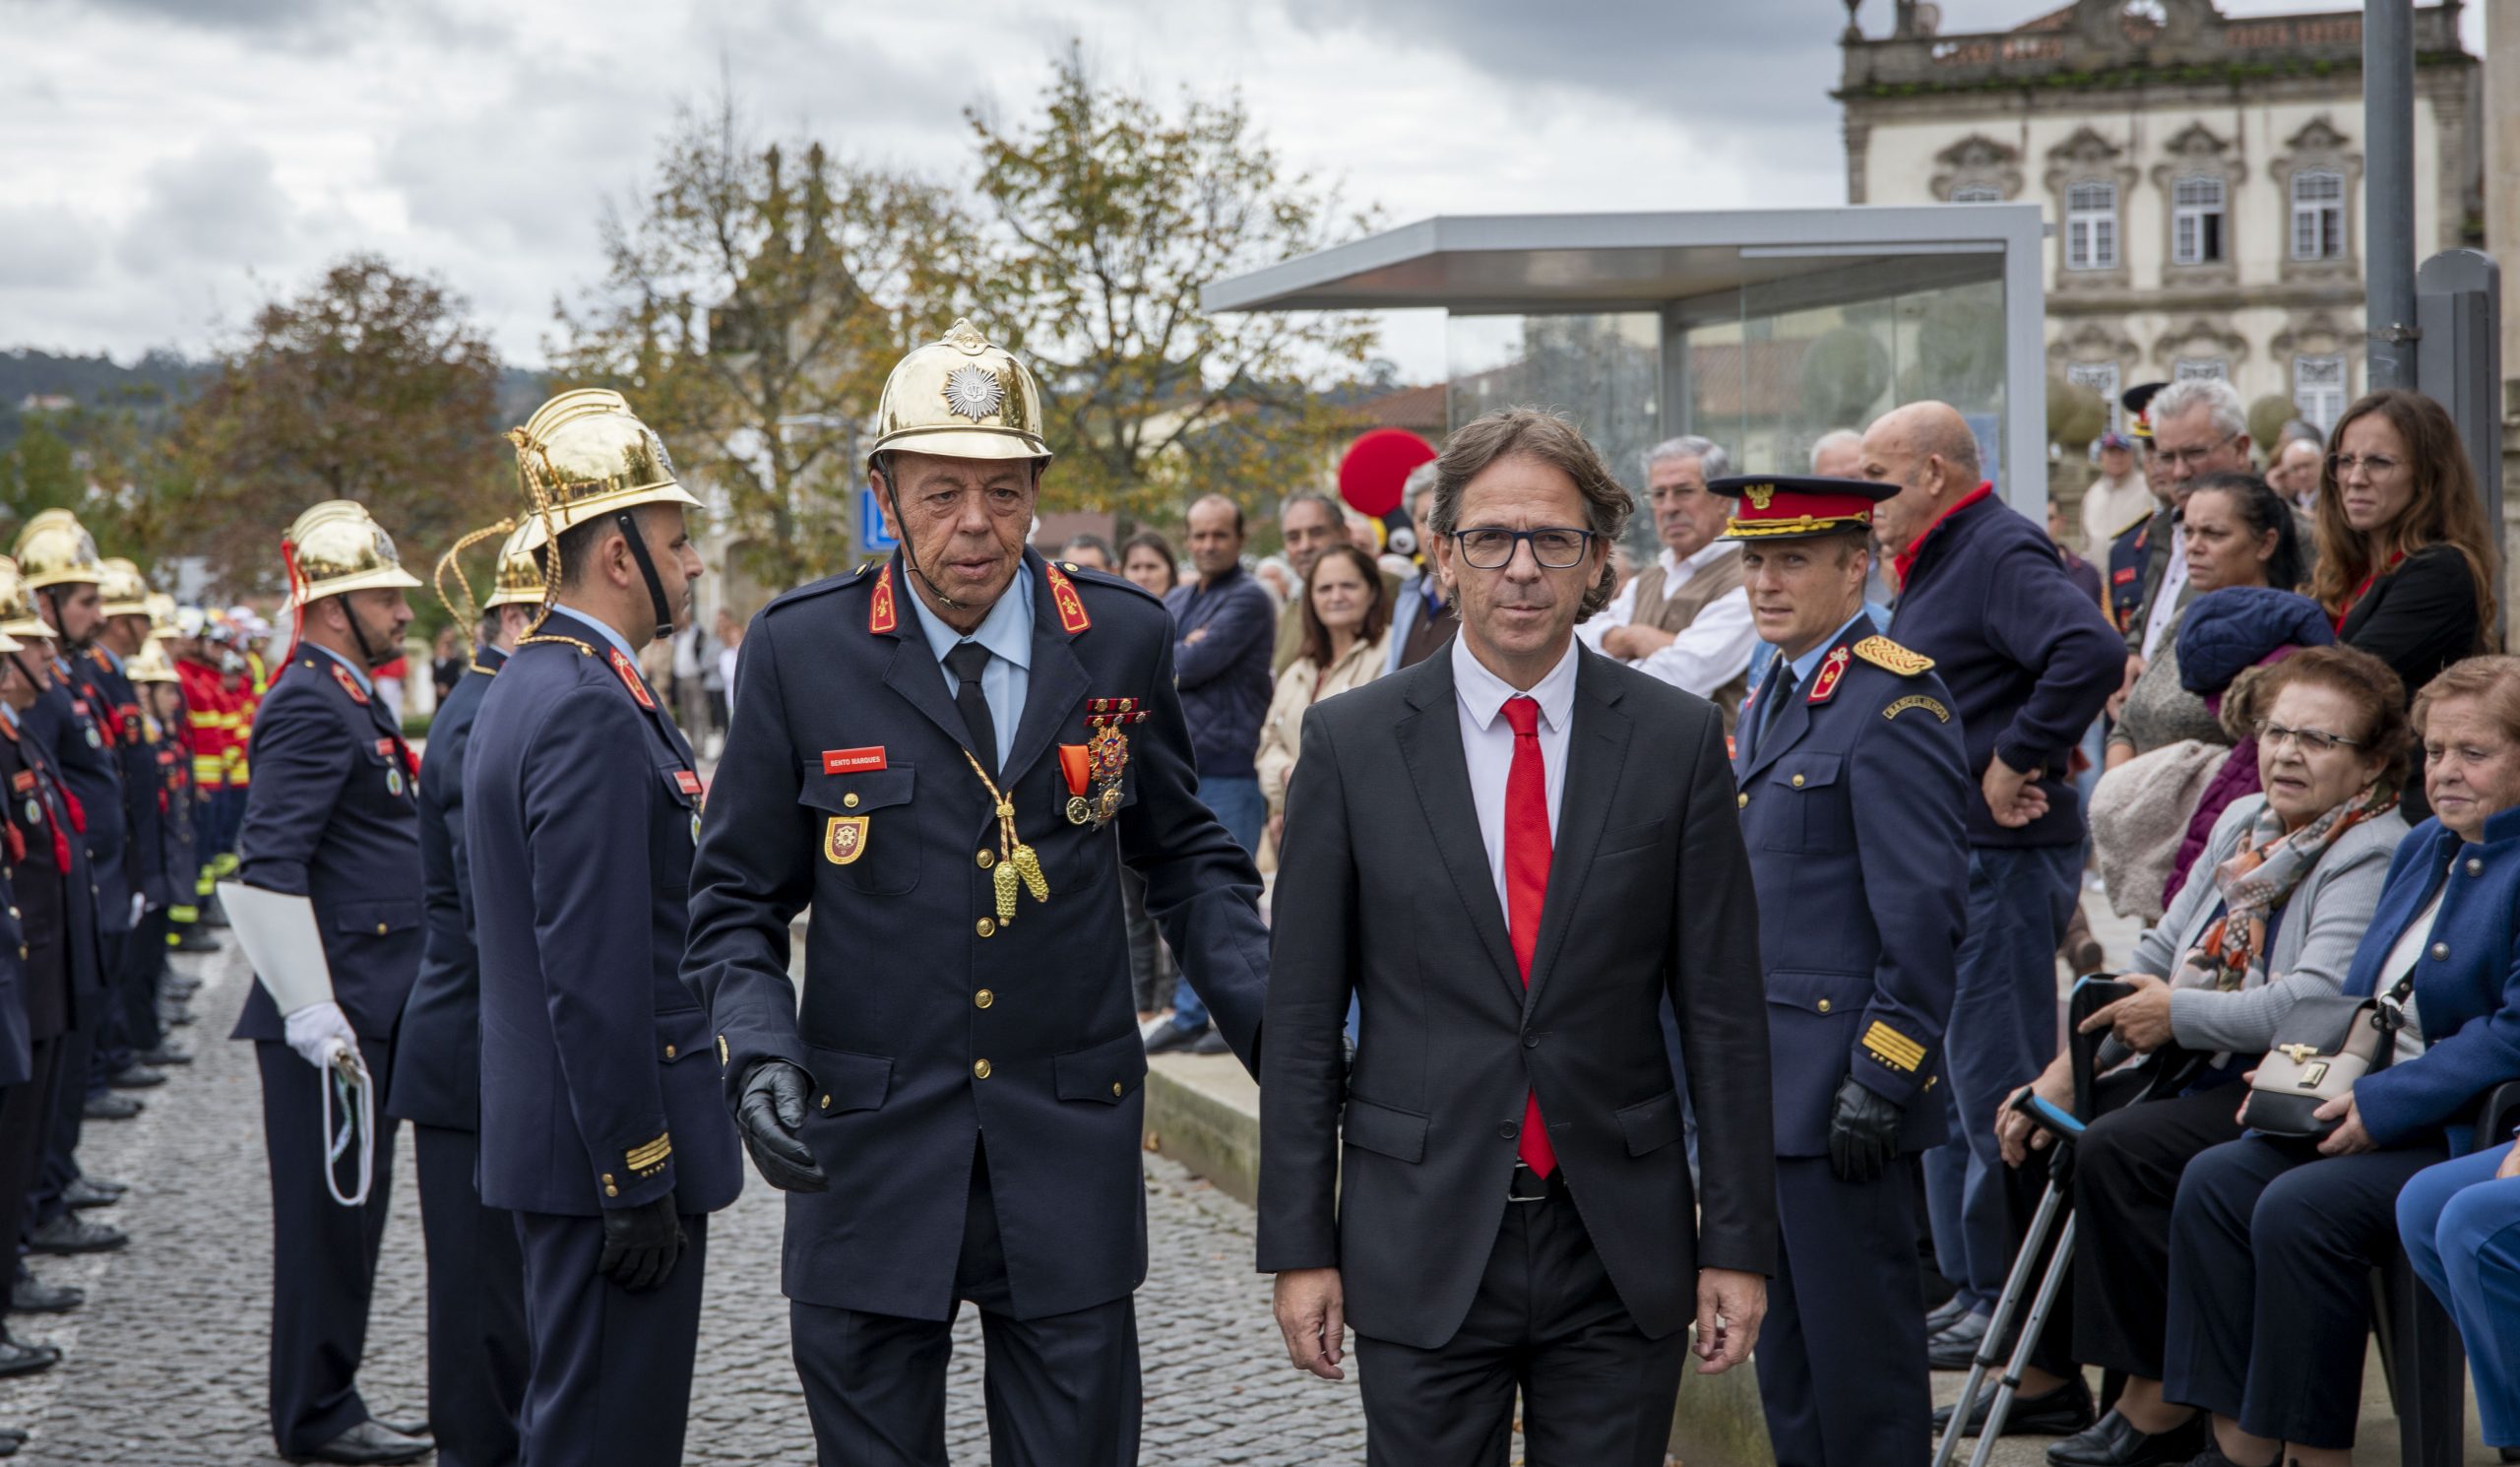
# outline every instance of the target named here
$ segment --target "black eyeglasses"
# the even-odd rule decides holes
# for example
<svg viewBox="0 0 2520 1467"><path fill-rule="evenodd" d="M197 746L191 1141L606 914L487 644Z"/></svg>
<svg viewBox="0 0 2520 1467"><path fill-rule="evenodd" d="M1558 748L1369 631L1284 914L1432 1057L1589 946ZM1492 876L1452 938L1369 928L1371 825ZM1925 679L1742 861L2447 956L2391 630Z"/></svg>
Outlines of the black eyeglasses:
<svg viewBox="0 0 2520 1467"><path fill-rule="evenodd" d="M1479 528L1455 532L1452 537L1466 563L1476 569L1496 570L1507 567L1521 542L1529 542L1538 565L1547 569L1572 568L1581 564L1595 536L1594 531L1564 528L1545 528L1519 531L1496 528Z"/></svg>

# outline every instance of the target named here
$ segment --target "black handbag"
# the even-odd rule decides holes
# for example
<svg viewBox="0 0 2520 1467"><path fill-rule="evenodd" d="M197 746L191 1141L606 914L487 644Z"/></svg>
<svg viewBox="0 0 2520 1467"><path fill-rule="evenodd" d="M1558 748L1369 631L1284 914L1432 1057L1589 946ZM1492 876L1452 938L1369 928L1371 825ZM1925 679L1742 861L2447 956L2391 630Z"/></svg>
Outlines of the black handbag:
<svg viewBox="0 0 2520 1467"><path fill-rule="evenodd" d="M2279 1027L2275 1041L2256 1067L2238 1118L2247 1128L2273 1135L2323 1140L2342 1119L2318 1120L2313 1114L2327 1102L2350 1094L2361 1077L2386 1067L2394 1058L2397 1032L2404 1021L2394 1000L2380 997L2330 996L2299 1000Z"/></svg>

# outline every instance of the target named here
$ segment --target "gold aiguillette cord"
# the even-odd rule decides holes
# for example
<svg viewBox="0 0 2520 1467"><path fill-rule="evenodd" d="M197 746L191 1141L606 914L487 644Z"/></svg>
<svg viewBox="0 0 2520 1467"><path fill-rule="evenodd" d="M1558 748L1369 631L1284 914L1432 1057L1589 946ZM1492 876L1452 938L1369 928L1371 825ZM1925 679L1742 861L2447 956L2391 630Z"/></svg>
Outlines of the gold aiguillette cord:
<svg viewBox="0 0 2520 1467"><path fill-rule="evenodd" d="M1046 903L1050 892L1036 851L1018 839L1012 797L1001 792L967 748L964 756L991 797L999 824L1000 856L992 877L997 921L1001 926L1015 921L1019 882L1039 902Z"/></svg>

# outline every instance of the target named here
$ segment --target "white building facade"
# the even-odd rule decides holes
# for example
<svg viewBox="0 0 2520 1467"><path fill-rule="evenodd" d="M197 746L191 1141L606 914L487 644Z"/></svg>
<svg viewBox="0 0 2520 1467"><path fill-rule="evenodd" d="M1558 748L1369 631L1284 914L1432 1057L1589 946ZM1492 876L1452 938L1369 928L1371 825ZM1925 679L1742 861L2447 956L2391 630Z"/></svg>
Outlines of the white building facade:
<svg viewBox="0 0 2520 1467"><path fill-rule="evenodd" d="M2364 386L2362 31L2360 12L2226 19L2208 0L2081 0L1999 33L1938 35L1929 2L1894 0L1891 35L1869 39L1852 23L1844 34L1842 87L1850 202L1879 204L2038 201L2051 229L2045 269L2048 351L2052 375L2096 389L2112 406L2124 386L2207 375L2231 380L2247 403L2277 395L2324 429ZM2459 43L2459 0L2416 11L2416 219L2418 254L2474 242L2482 227L2480 67Z"/></svg>

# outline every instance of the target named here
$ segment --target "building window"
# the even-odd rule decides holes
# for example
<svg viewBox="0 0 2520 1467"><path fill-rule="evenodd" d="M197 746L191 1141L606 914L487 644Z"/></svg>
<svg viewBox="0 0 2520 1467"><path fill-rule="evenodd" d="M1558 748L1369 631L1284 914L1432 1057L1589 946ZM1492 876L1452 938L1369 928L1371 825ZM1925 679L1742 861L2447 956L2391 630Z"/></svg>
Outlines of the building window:
<svg viewBox="0 0 2520 1467"><path fill-rule="evenodd" d="M2294 358L2294 402L2300 416L2324 432L2331 428L2344 410L2347 400L2347 362L2342 354L2300 355Z"/></svg>
<svg viewBox="0 0 2520 1467"><path fill-rule="evenodd" d="M2304 261L2344 259L2346 252L2345 180L2341 173L2327 170L2295 172L2291 180L2292 216L2291 258Z"/></svg>
<svg viewBox="0 0 2520 1467"><path fill-rule="evenodd" d="M2225 181L2218 177L2188 177L2175 180L2173 190L2173 264L2195 265L2221 262L2225 257Z"/></svg>
<svg viewBox="0 0 2520 1467"><path fill-rule="evenodd" d="M2102 362L2078 362L2067 365L2065 376L2069 383L2090 388L2101 397L2107 411L2108 430L2119 430L2122 426L2122 409L2119 401L2120 367L2115 361Z"/></svg>
<svg viewBox="0 0 2520 1467"><path fill-rule="evenodd" d="M2117 262L2116 185L2104 182L2075 183L2068 189L2066 228L2066 266L2076 270L2113 269Z"/></svg>
<svg viewBox="0 0 2520 1467"><path fill-rule="evenodd" d="M2229 380L2229 362L2223 357L2183 357L2174 360L2173 381L2181 381L2207 379L2214 380Z"/></svg>
<svg viewBox="0 0 2520 1467"><path fill-rule="evenodd" d="M1998 187L1989 183L1971 183L1956 186L1949 192L1948 201L1957 204L1993 203L2002 201L2002 193Z"/></svg>

